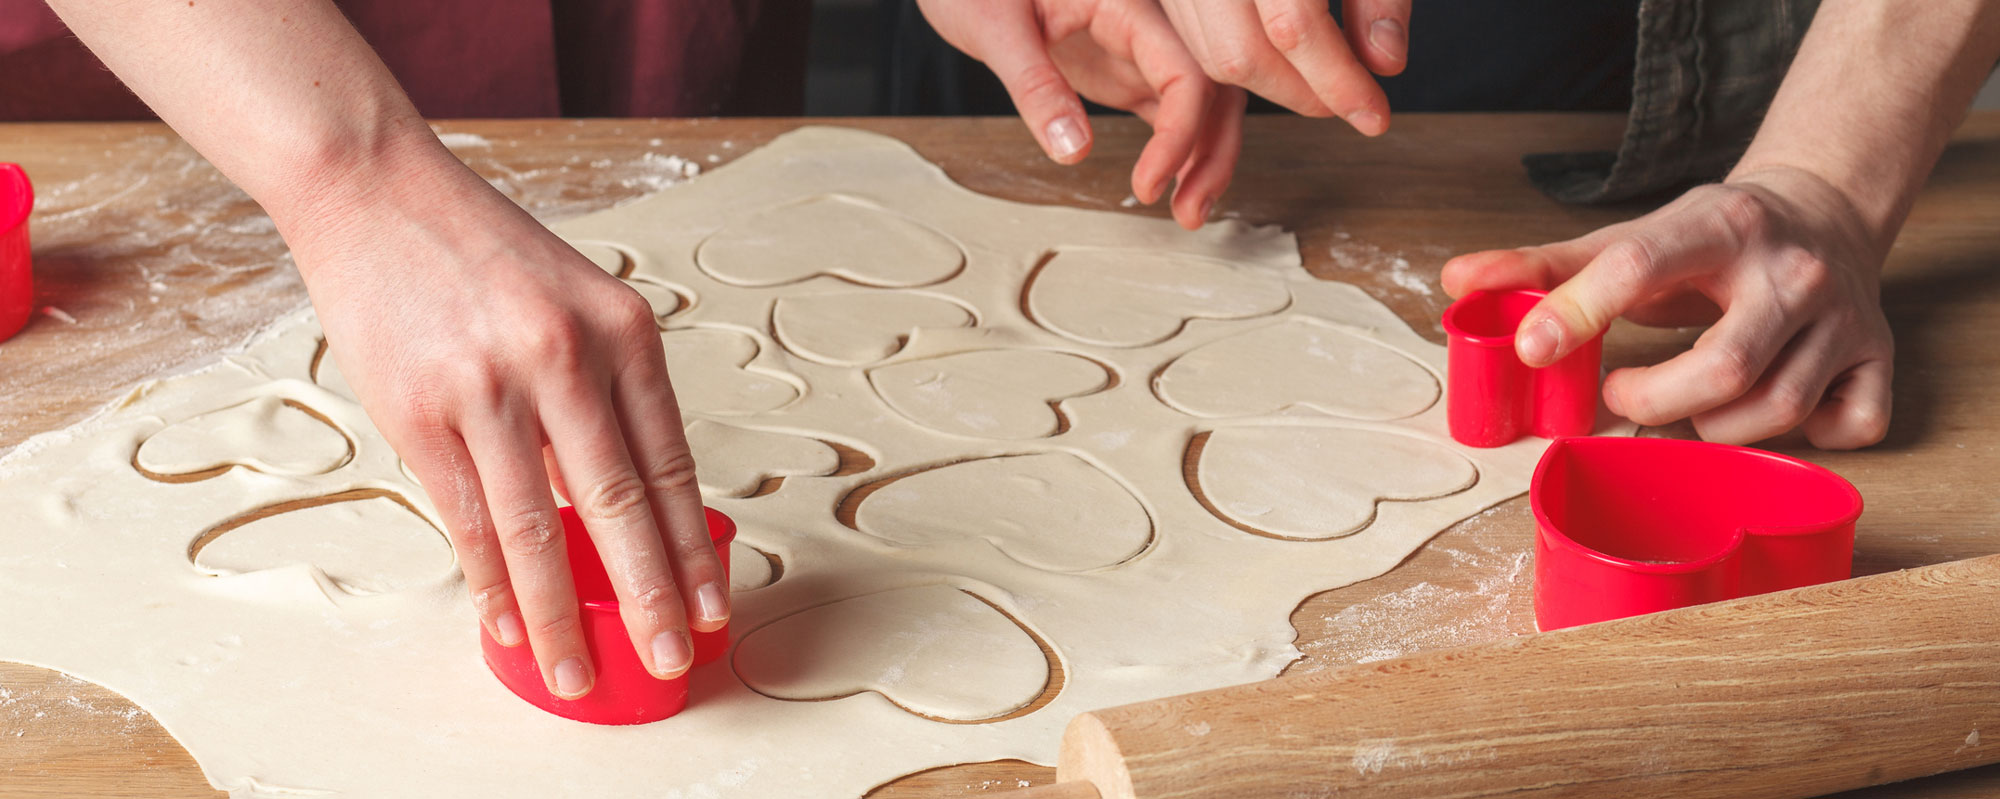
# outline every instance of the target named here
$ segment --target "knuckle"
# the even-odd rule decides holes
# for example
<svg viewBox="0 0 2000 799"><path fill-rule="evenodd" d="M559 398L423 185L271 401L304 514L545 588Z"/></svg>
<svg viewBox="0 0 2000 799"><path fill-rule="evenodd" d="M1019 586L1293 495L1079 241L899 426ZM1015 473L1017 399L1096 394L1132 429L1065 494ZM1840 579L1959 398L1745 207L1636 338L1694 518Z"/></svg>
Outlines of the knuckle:
<svg viewBox="0 0 2000 799"><path fill-rule="evenodd" d="M1708 371L1711 387L1726 398L1740 397L1752 388L1758 375L1749 355L1737 346L1716 347L1710 358Z"/></svg>
<svg viewBox="0 0 2000 799"><path fill-rule="evenodd" d="M1067 100L1068 85L1060 73L1052 64L1039 63L1020 70L1013 81L1014 90L1024 105L1047 104L1051 105Z"/></svg>
<svg viewBox="0 0 2000 799"><path fill-rule="evenodd" d="M1804 386L1791 380L1779 380L1772 383L1765 400L1766 407L1770 410L1773 421L1781 423L1787 430L1803 422L1817 406L1819 397Z"/></svg>
<svg viewBox="0 0 2000 799"><path fill-rule="evenodd" d="M584 336L580 320L570 314L557 312L540 315L538 319L524 327L523 334L526 338L523 349L536 363L559 369L572 367L579 363L582 357Z"/></svg>
<svg viewBox="0 0 2000 799"><path fill-rule="evenodd" d="M1864 447L1879 443L1886 438L1890 423L1890 413L1887 407L1873 403L1862 403L1853 409L1849 417L1854 447Z"/></svg>
<svg viewBox="0 0 2000 799"><path fill-rule="evenodd" d="M1212 79L1229 84L1242 85L1252 80L1257 72L1256 58L1248 49L1240 45L1230 45L1217 53L1207 72Z"/></svg>
<svg viewBox="0 0 2000 799"><path fill-rule="evenodd" d="M567 612L536 621L531 633L532 638L543 641L562 640L580 631L580 623L575 612Z"/></svg>
<svg viewBox="0 0 2000 799"><path fill-rule="evenodd" d="M1271 13L1263 21L1265 33L1272 45L1280 52L1290 54L1306 47L1310 42L1312 30L1302 17L1299 8L1284 8Z"/></svg>
<svg viewBox="0 0 2000 799"><path fill-rule="evenodd" d="M624 521L632 518L647 507L648 497L646 485L634 474L623 474L598 483L585 495L578 509L595 519Z"/></svg>
<svg viewBox="0 0 2000 799"><path fill-rule="evenodd" d="M652 491L668 493L686 490L697 485L696 465L690 450L683 444L669 447L652 457L644 464L641 478L645 486Z"/></svg>
<svg viewBox="0 0 2000 799"><path fill-rule="evenodd" d="M473 589L470 594L471 603L477 612L483 616L491 616L511 604L512 592L510 584L503 579Z"/></svg>
<svg viewBox="0 0 2000 799"><path fill-rule="evenodd" d="M659 336L659 324L650 303L633 289L620 293L619 297L611 302L609 310L615 332L624 341L641 341Z"/></svg>
<svg viewBox="0 0 2000 799"><path fill-rule="evenodd" d="M1801 295L1808 296L1818 295L1832 286L1834 275L1832 267L1816 253L1802 248L1792 248L1785 252L1780 261L1780 278L1782 283Z"/></svg>
<svg viewBox="0 0 2000 799"><path fill-rule="evenodd" d="M536 557L553 553L562 545L562 529L554 516L538 511L520 511L511 516L501 527L500 539L503 549L522 557Z"/></svg>
<svg viewBox="0 0 2000 799"><path fill-rule="evenodd" d="M631 587L632 602L635 606L646 608L661 608L671 603L677 596L677 586L672 578L662 573L639 577Z"/></svg>

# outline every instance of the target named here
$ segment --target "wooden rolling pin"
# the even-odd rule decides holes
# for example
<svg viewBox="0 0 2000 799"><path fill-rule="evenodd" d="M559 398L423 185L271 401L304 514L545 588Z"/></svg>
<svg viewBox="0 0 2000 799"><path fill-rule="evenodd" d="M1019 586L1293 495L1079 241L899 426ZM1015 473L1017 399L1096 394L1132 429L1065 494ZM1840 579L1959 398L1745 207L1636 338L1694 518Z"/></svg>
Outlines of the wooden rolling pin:
<svg viewBox="0 0 2000 799"><path fill-rule="evenodd" d="M1652 797L1749 799L1811 797L2000 761L2000 556L1990 556L1451 650L1439 651L1086 713L1073 720L1063 737L1057 783L1010 793L1020 799L1146 799L1348 797L1359 799L1506 797Z"/></svg>

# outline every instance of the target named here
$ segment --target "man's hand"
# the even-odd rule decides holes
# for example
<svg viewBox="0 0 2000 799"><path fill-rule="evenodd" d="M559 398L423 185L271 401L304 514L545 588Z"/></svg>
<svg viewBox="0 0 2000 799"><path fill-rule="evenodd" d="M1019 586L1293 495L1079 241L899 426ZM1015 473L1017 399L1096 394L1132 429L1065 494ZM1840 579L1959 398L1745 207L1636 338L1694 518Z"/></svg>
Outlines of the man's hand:
<svg viewBox="0 0 2000 799"><path fill-rule="evenodd" d="M1411 0L1345 0L1344 12L1348 27L1344 33L1331 15L1325 0L1162 0L1169 18L1208 76L1223 84L1240 86L1300 114L1313 117L1340 116L1364 135L1375 136L1388 130L1389 109L1386 97L1372 75L1397 75L1406 67Z"/></svg>
<svg viewBox="0 0 2000 799"><path fill-rule="evenodd" d="M1078 94L1102 105L1134 112L1155 130L1133 170L1132 192L1139 200L1151 205L1167 191L1169 180L1178 180L1171 203L1174 217L1184 228L1199 228L1228 185L1240 151L1245 98L1241 91L1212 83L1189 54L1154 0L919 0L924 15L948 42L989 66L1004 83L1024 121L1050 158L1067 165L1081 161L1091 148L1091 130Z"/></svg>
<svg viewBox="0 0 2000 799"><path fill-rule="evenodd" d="M425 486L446 522L476 608L491 635L505 645L531 644L552 691L567 698L585 694L594 682L550 482L558 478L581 515L612 579L632 643L656 677L677 676L692 664L688 625L716 630L729 618L727 583L707 532L692 462L668 376L654 312L637 293L593 265L433 144L436 152L412 172L380 174L361 195L335 192L306 216L284 222L336 360L378 426Z"/></svg>
<svg viewBox="0 0 2000 799"><path fill-rule="evenodd" d="M1604 399L1612 411L1647 426L1691 418L1703 439L1740 444L1762 440L1802 425L1810 442L1824 449L1864 447L1882 440L1890 420L1892 339L1879 303L1879 275L1888 241L1869 234L1853 204L1829 183L1801 170L1775 166L1734 177L1725 183L1698 188L1649 215L1558 244L1464 255L1445 265L1444 286L1455 297L1480 289L1543 288L1551 294L1524 319L1517 338L1517 352L1531 367L1550 364L1601 332L1618 316L1659 327L1713 324L1689 351L1656 365L1616 370L1605 380Z"/></svg>

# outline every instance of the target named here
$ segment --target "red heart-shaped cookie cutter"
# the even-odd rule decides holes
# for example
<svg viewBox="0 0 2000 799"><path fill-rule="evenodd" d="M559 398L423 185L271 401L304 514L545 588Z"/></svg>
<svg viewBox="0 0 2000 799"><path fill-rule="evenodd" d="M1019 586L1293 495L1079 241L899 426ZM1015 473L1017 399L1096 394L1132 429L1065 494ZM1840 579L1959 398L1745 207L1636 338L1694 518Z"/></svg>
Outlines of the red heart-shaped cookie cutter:
<svg viewBox="0 0 2000 799"><path fill-rule="evenodd" d="M32 187L24 171L18 165L0 162L0 341L4 341L23 327L32 310L33 296L28 220L34 198Z"/></svg>
<svg viewBox="0 0 2000 799"><path fill-rule="evenodd" d="M1855 524L1862 511L1862 496L1849 482L1823 467L1766 451L1698 441L1638 438L1566 437L1550 444L1533 475L1530 492L1537 525L1534 593L1538 627L1549 630L1844 579L1850 575Z"/></svg>

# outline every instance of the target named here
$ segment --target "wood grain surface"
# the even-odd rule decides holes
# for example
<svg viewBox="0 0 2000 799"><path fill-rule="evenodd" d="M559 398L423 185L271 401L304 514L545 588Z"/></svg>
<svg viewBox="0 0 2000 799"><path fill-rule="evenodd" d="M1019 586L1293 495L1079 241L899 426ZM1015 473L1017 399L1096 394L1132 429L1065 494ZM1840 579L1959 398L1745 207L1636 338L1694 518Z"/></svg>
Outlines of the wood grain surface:
<svg viewBox="0 0 2000 799"><path fill-rule="evenodd" d="M69 314L37 317L21 335L0 346L0 448L76 422L146 376L170 371L238 341L305 298L256 206L218 182L160 125L0 125L0 159L22 162L45 193L36 218L38 302ZM1518 162L1524 152L1609 148L1622 130L1616 116L1542 115L1400 115L1390 135L1366 141L1334 122L1275 116L1250 119L1242 166L1218 212L1297 232L1307 267L1317 276L1354 283L1388 305L1421 334L1440 343L1438 269L1452 253L1557 241L1645 212L1647 205L1577 209L1548 201L1528 186ZM1887 442L1860 453L1819 453L1787 438L1769 446L1829 466L1857 484L1868 505L1857 534L1856 572L1866 574L2000 552L2000 496L1988 477L2000 468L2000 425L1992 422L1990 389L2000 383L2000 252L2000 112L1977 113L1959 132L1891 256L1882 295L1898 342L1895 418ZM1303 672L1531 632L1528 571L1532 524L1524 496L1450 528L1387 576L1314 596L1293 612ZM188 756L150 717L109 691L40 669L0 664L0 797L217 797ZM610 206L658 184L604 178L619 166L672 154L711 168L809 120L529 121L439 122L442 130L484 137L456 150L476 169L548 219ZM1042 158L1017 119L827 120L897 135L973 190L1014 200L1163 216L1160 208L1125 208L1131 163L1144 141L1145 128L1123 117L1100 119L1092 157L1072 168ZM979 796L1052 781L1053 770L1015 761L942 768L907 776L873 792L883 798ZM1987 768L1844 795L1845 799L1984 797L2000 794L2000 770ZM1608 367L1654 362L1686 346L1697 331L1651 331L1620 323L1607 338Z"/></svg>

